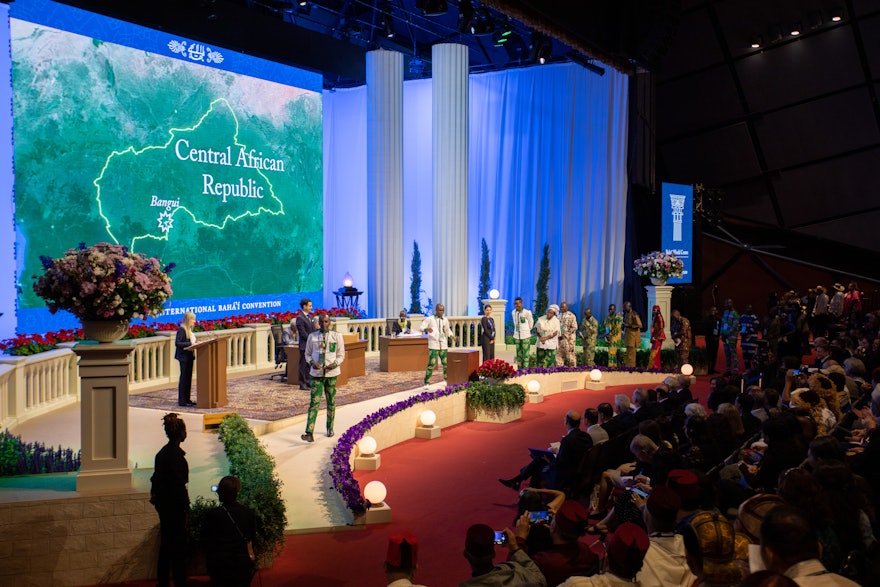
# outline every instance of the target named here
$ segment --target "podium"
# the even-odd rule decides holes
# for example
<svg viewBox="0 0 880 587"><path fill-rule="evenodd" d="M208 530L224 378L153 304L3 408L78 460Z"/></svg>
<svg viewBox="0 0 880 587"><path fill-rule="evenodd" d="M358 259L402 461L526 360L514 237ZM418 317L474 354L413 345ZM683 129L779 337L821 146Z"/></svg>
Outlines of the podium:
<svg viewBox="0 0 880 587"><path fill-rule="evenodd" d="M451 385L463 383L476 379L476 371L479 366L479 357L480 351L476 350L449 350L447 354L447 383Z"/></svg>
<svg viewBox="0 0 880 587"><path fill-rule="evenodd" d="M363 339L357 339L355 334L355 340L350 342L345 339L345 358L340 367L341 372L337 379L337 386L339 387L348 383L349 378L355 377L364 376L366 372L365 366L365 353L367 344L367 340Z"/></svg>
<svg viewBox="0 0 880 587"><path fill-rule="evenodd" d="M286 364L287 384L292 385L299 385L299 369L300 351L298 345L286 345L283 347L287 358Z"/></svg>
<svg viewBox="0 0 880 587"><path fill-rule="evenodd" d="M203 409L221 407L228 405L227 395L226 378L227 354L227 344L225 339L212 338L192 344L188 349L195 351L197 367L197 407Z"/></svg>
<svg viewBox="0 0 880 587"><path fill-rule="evenodd" d="M428 361L428 341L427 336L402 336L398 337L386 336L379 336L380 362L380 371L385 372L416 371L424 371Z"/></svg>

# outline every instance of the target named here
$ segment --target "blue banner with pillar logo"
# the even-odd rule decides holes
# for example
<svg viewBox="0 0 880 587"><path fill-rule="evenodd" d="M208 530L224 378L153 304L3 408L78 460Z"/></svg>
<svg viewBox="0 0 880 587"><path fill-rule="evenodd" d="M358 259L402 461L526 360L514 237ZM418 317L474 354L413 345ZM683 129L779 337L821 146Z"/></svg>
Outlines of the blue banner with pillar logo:
<svg viewBox="0 0 880 587"><path fill-rule="evenodd" d="M684 263L683 277L672 277L667 280L669 284L692 283L693 218L693 186L689 185L675 184L663 182L662 187L662 229L661 248L666 254L673 253Z"/></svg>

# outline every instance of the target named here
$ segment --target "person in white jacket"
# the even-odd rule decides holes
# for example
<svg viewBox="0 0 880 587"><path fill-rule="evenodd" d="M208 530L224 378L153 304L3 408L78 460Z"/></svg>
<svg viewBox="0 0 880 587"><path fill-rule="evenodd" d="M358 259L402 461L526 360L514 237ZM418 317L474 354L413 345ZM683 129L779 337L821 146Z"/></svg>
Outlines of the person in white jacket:
<svg viewBox="0 0 880 587"><path fill-rule="evenodd" d="M306 343L305 356L310 366L311 386L311 392L306 431L301 436L302 440L309 442L314 442L313 434L322 395L326 398L327 409L326 420L326 429L328 438L334 436L334 429L336 384L337 378L341 372L340 366L345 358L344 340L341 333L330 329L330 316L324 313L319 320L320 330L310 334Z"/></svg>
<svg viewBox="0 0 880 587"><path fill-rule="evenodd" d="M448 319L444 317L445 309L444 304L436 304L435 309L435 314L425 319L422 323L421 330L428 335L429 356L423 384L428 385L434 369L438 360L442 363L444 381L447 376L447 355L450 338L455 339Z"/></svg>

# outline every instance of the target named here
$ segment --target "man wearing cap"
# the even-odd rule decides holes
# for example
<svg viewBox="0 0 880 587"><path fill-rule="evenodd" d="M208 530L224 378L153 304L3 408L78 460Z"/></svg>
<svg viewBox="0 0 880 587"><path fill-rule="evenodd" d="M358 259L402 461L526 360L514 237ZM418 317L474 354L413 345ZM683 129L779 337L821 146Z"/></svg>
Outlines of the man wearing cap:
<svg viewBox="0 0 880 587"><path fill-rule="evenodd" d="M832 286L835 292L829 303L828 312L832 321L840 321L844 313L845 289L843 285L839 283L836 283Z"/></svg>
<svg viewBox="0 0 880 587"><path fill-rule="evenodd" d="M637 577L638 584L642 587L663 587L670 586L691 587L696 578L688 566L686 552L682 536L674 533L676 519L681 503L680 496L668 487L661 484L652 490L645 503L643 517L650 539L651 544L645 556L643 566Z"/></svg>
<svg viewBox="0 0 880 587"><path fill-rule="evenodd" d="M406 531L394 532L389 538L388 547L384 567L385 572L388 583L387 587L425 587L420 585L416 585L411 581L417 568L418 548L418 540L416 536Z"/></svg>
<svg viewBox="0 0 880 587"><path fill-rule="evenodd" d="M566 500L550 522L550 532L554 543L551 548L532 554L533 559L547 580L548 585L557 585L572 576L590 576L599 571L599 558L586 543L578 541L584 535L588 522L588 513L585 507L577 501ZM517 520L516 531L517 539L521 547L526 549L527 539L531 530L530 513L526 512Z"/></svg>
<svg viewBox="0 0 880 587"><path fill-rule="evenodd" d="M515 361L520 369L529 367L529 356L531 341L531 332L534 326L534 320L531 311L523 307L523 301L521 297L517 297L514 301L514 309L512 313L513 323L513 334L516 350Z"/></svg>
<svg viewBox="0 0 880 587"><path fill-rule="evenodd" d="M620 587L638 585L636 577L642 567L645 555L649 548L650 542L648 534L639 526L629 521L620 525L614 534L607 541L606 570L604 574L587 577L571 577L558 587Z"/></svg>
<svg viewBox="0 0 880 587"><path fill-rule="evenodd" d="M583 364L589 366L595 365L595 353L597 344L599 325L597 320L592 314L591 308L584 309L584 317L581 323L580 330L580 334L582 339L583 357Z"/></svg>
<svg viewBox="0 0 880 587"><path fill-rule="evenodd" d="M815 527L807 516L798 508L788 505L783 505L772 509L765 516L761 524L760 537L761 557L767 569L793 578L800 587L855 587L857 583L827 570L820 561L821 549Z"/></svg>
<svg viewBox="0 0 880 587"><path fill-rule="evenodd" d="M736 533L731 523L721 513L704 511L693 517L688 525L682 532L689 566L692 572L697 576L699 585L736 585L742 580L741 571L735 559Z"/></svg>
<svg viewBox="0 0 880 587"><path fill-rule="evenodd" d="M527 553L520 548L515 535L510 529L505 528L503 533L506 538L509 552L507 561L494 565L493 561L495 553L495 531L486 524L475 524L468 528L465 541L464 556L472 568L472 577L460 583L460 587L488 587L493 586L516 587L547 587L547 582L540 570Z"/></svg>
<svg viewBox="0 0 880 587"><path fill-rule="evenodd" d="M636 354L641 342L641 332L643 325L640 316L632 307L631 302L625 301L623 307L623 317L624 339L626 350L625 366L630 367L636 367Z"/></svg>
<svg viewBox="0 0 880 587"><path fill-rule="evenodd" d="M576 315L570 311L567 302L561 302L559 306L560 313L558 319L560 323L560 329L559 344L555 364L558 366L577 366L575 345L578 328L578 324Z"/></svg>
<svg viewBox="0 0 880 587"><path fill-rule="evenodd" d="M550 367L555 365L556 361L556 351L559 345L560 323L557 317L560 308L554 304L548 307L546 315L539 318L535 327L536 332L538 336L537 345L537 365L541 367Z"/></svg>

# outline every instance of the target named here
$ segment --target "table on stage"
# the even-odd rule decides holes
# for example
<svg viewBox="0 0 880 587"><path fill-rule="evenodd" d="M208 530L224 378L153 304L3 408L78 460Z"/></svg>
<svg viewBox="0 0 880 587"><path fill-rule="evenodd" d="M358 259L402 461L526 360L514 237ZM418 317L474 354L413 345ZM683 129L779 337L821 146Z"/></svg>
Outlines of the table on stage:
<svg viewBox="0 0 880 587"><path fill-rule="evenodd" d="M365 367L365 353L367 341L364 339L351 341L345 341L345 358L340 368L341 372L337 380L337 386L344 386L350 377L364 376L366 372ZM284 349L287 357L287 384L292 385L299 385L299 372L298 372L300 353L297 345L285 345Z"/></svg>
<svg viewBox="0 0 880 587"><path fill-rule="evenodd" d="M385 372L414 371L422 371L426 368L428 360L428 336L401 336L397 337L387 336L379 336L380 362L380 371Z"/></svg>

